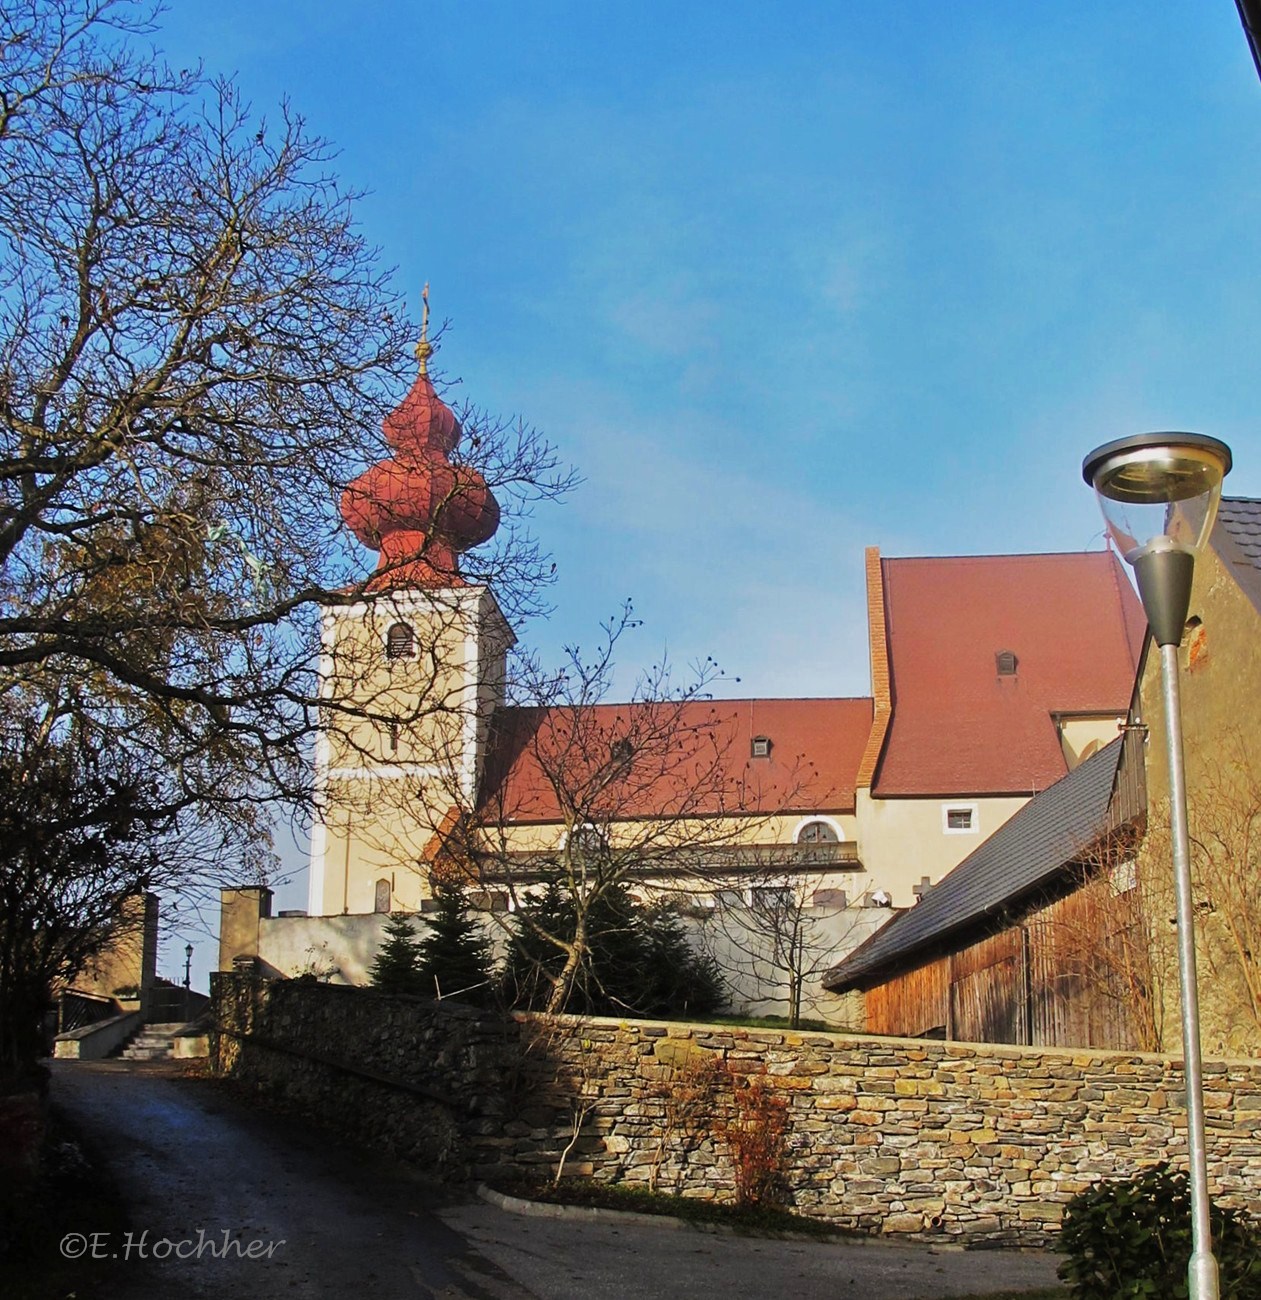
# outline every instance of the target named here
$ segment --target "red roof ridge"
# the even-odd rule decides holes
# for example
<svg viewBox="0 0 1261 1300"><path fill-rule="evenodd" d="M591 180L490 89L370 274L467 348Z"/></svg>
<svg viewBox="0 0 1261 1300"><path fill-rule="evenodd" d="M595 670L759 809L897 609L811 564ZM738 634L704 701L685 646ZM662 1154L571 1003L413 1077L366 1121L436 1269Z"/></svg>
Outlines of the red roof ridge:
<svg viewBox="0 0 1261 1300"><path fill-rule="evenodd" d="M602 701L595 703L536 703L504 706L505 708L532 709L572 709L581 710L635 707L639 705L696 704L734 705L794 703L853 703L872 704L872 695L837 696L763 696L717 697L700 696L675 700L664 698L650 698L638 700Z"/></svg>
<svg viewBox="0 0 1261 1300"><path fill-rule="evenodd" d="M947 555L918 555L887 557L885 562L892 563L909 560L916 561L944 561L994 560L1011 559L1022 560L1064 558L1076 558L1090 556L1108 556L1110 552L1106 547L1100 550L1081 550L1059 551L953 554Z"/></svg>

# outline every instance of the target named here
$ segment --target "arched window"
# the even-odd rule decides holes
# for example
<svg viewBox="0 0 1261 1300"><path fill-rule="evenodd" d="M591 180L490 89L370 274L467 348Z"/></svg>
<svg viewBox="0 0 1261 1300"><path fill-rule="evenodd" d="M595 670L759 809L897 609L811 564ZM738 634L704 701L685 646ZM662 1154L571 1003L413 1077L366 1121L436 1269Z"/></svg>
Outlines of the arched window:
<svg viewBox="0 0 1261 1300"><path fill-rule="evenodd" d="M386 639L386 657L390 660L413 658L415 651L415 635L412 625L398 621L389 627Z"/></svg>
<svg viewBox="0 0 1261 1300"><path fill-rule="evenodd" d="M575 825L564 837L564 843L566 847L577 850L580 855L587 857L595 857L603 853L607 847L607 841L601 829L590 823Z"/></svg>
<svg viewBox="0 0 1261 1300"><path fill-rule="evenodd" d="M391 881L386 878L381 878L376 882L374 904L374 911L379 914L388 914L391 910Z"/></svg>
<svg viewBox="0 0 1261 1300"><path fill-rule="evenodd" d="M797 837L797 842L801 844L839 843L839 837L836 830L830 823L820 820L815 820L806 823L799 831Z"/></svg>

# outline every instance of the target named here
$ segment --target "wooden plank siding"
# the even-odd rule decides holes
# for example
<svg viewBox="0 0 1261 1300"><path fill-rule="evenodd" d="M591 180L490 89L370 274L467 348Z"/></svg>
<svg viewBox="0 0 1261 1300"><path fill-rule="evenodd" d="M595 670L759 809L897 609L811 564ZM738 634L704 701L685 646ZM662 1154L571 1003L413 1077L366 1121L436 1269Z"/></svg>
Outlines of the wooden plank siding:
<svg viewBox="0 0 1261 1300"><path fill-rule="evenodd" d="M959 935L954 947L889 976L865 990L866 1028L871 1033L1040 1046L1080 1046L1132 1050L1141 1044L1130 1017L1132 972L1122 969L1113 954L1136 940L1138 923L1131 895L1109 883L1112 864L1123 858L1145 809L1140 732L1126 735L1104 838L1110 849L1094 848L1077 855L1038 896L1018 900L1007 917L989 917Z"/></svg>
<svg viewBox="0 0 1261 1300"><path fill-rule="evenodd" d="M870 1032L910 1037L948 1037L950 976L948 959L927 963L868 990L865 995L867 1028Z"/></svg>
<svg viewBox="0 0 1261 1300"><path fill-rule="evenodd" d="M1105 913L1091 895L1076 891L1031 909L1020 922L895 976L865 992L866 1027L869 1032L911 1037L947 1038L960 1041L1026 1044L1037 1046L1083 1046L1129 1050L1137 1045L1129 1019L1126 991L1119 972L1097 958L1104 945L1114 941L1119 917Z"/></svg>

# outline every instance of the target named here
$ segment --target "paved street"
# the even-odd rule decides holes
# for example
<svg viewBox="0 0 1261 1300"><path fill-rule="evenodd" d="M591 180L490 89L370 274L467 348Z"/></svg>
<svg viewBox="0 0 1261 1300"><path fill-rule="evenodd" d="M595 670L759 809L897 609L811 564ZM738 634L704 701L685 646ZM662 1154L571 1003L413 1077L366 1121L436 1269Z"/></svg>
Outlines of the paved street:
<svg viewBox="0 0 1261 1300"><path fill-rule="evenodd" d="M522 1218L480 1203L449 1209L441 1216L482 1254L545 1300L619 1300L625 1296L664 1300L684 1296L692 1300L766 1300L785 1296L798 1300L834 1300L860 1296L865 1300L932 1300L999 1289L1054 1286L1056 1258L1042 1253L938 1251L926 1246L792 1242L703 1233L690 1229L672 1231L656 1226L629 1226Z"/></svg>
<svg viewBox="0 0 1261 1300"><path fill-rule="evenodd" d="M797 1300L853 1295L869 1300L923 1300L1054 1283L1055 1257L1033 1253L936 1251L927 1247L770 1241L627 1223L585 1223L517 1215L481 1202L444 1205L444 1193L411 1170L344 1147L299 1123L244 1107L212 1083L173 1077L170 1068L69 1062L54 1065L53 1095L111 1161L131 1211L132 1237L126 1242L92 1241L93 1225L83 1225L85 1249L110 1250L124 1259L120 1300L167 1300L171 1297L324 1300L370 1294L374 1300L559 1300L628 1297L644 1300L739 1300L792 1295Z"/></svg>

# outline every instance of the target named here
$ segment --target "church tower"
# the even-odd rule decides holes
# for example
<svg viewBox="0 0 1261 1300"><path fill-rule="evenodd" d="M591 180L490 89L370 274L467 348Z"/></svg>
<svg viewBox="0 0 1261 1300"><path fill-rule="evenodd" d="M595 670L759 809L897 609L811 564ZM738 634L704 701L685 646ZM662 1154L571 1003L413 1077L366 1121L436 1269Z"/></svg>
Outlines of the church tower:
<svg viewBox="0 0 1261 1300"><path fill-rule="evenodd" d="M417 909L432 892L428 871L443 834L476 800L491 716L502 699L506 655L514 639L489 587L467 582L458 571L460 554L492 537L499 523L499 506L481 473L450 461L463 432L453 411L439 398L426 371L431 349L425 328L416 353L420 371L410 391L382 426L393 456L372 466L345 489L339 507L357 539L380 554L362 597L324 610L320 689L330 704L322 713L316 751L316 795L319 812L312 836L308 911L314 915Z"/></svg>

